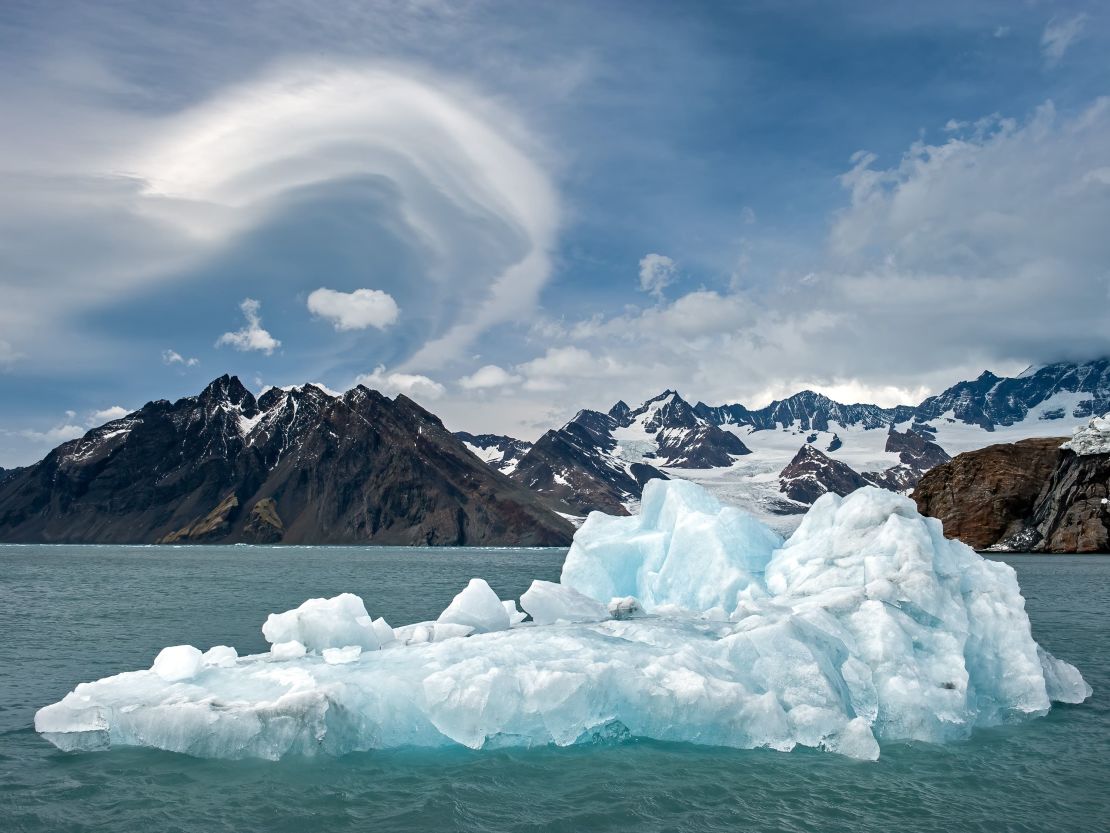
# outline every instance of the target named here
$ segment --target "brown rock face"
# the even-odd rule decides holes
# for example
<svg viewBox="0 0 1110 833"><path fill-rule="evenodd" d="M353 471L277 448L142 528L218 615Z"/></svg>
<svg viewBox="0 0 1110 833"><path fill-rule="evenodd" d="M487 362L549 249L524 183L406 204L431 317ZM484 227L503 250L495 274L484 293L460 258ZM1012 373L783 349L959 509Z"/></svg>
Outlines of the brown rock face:
<svg viewBox="0 0 1110 833"><path fill-rule="evenodd" d="M973 547L982 549L1022 530L1033 513L1039 496L1052 475L1061 454L1059 447L1065 438L1027 439L1011 444L1000 444L961 454L925 473L915 487L913 497L921 513L942 520L946 537L959 539Z"/></svg>
<svg viewBox="0 0 1110 833"><path fill-rule="evenodd" d="M1094 552L1110 552L1110 454L1077 456L1073 451L1063 451L1058 465L1040 496L1031 521L1039 539L1033 546L1036 551L1089 553Z"/></svg>

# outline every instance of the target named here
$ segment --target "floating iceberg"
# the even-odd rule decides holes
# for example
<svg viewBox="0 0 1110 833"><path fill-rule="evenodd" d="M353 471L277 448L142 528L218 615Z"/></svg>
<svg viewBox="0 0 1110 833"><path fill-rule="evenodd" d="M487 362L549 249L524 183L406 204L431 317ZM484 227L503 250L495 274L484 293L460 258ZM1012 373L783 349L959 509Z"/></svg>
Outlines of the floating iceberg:
<svg viewBox="0 0 1110 833"><path fill-rule="evenodd" d="M36 730L62 749L102 749L118 745L143 745L208 757L261 757L454 744L472 747L562 745L626 736L783 751L802 745L875 760L881 741L915 740L940 742L967 737L973 728L1046 714L1052 701L1082 703L1092 692L1077 670L1036 645L1013 569L943 537L940 522L918 515L912 500L874 488L820 498L788 541L690 483L652 480L645 488L640 515L619 519L593 513L577 534L558 584L536 581L519 602L532 621L476 578L437 620L394 628L370 617L358 596L311 600L295 610L270 616L263 629L272 651L241 658L229 647L174 646L160 653L151 668L84 684L35 715Z"/></svg>

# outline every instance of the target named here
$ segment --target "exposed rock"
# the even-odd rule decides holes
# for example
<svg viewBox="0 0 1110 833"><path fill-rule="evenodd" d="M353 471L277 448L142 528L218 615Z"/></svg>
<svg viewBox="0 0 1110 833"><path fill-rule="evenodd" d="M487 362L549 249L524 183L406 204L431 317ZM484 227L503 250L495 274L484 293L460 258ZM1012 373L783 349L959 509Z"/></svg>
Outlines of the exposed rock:
<svg viewBox="0 0 1110 833"><path fill-rule="evenodd" d="M870 483L844 463L829 457L810 444L803 444L792 460L780 473L780 491L789 498L800 503L811 504L819 497L829 492L843 496Z"/></svg>
<svg viewBox="0 0 1110 833"><path fill-rule="evenodd" d="M1002 539L1019 533L1033 514L1038 498L1059 460L1062 438L1024 440L1010 444L999 444L958 455L950 461L932 469L921 478L912 494L920 512L941 519L946 537L957 538L978 549L985 549Z"/></svg>
<svg viewBox="0 0 1110 833"><path fill-rule="evenodd" d="M1036 532L1035 551L1088 553L1097 552L1110 552L1110 453L1080 455L1069 449L1064 449L1047 485L1040 495L1029 525Z"/></svg>
<svg viewBox="0 0 1110 833"><path fill-rule="evenodd" d="M223 376L199 394L173 403L159 400L58 447L37 464L0 483L0 541L33 542L150 543L167 537L220 542L243 542L267 527L265 509L253 510L262 499L272 498L280 508L284 544L559 545L569 543L574 527L549 508L542 499L480 462L430 413L402 395L393 400L361 386L335 397L312 385L288 389L271 389L256 399L235 377Z"/></svg>
<svg viewBox="0 0 1110 833"><path fill-rule="evenodd" d="M239 500L233 493L225 498L205 516L180 529L165 535L156 542L160 544L187 543L196 543L224 537L228 534L231 528L231 520L239 505Z"/></svg>
<svg viewBox="0 0 1110 833"><path fill-rule="evenodd" d="M271 544L280 542L284 534L284 525L278 513L276 501L272 498L264 498L257 501L252 508L243 531L245 538L252 543L265 544Z"/></svg>

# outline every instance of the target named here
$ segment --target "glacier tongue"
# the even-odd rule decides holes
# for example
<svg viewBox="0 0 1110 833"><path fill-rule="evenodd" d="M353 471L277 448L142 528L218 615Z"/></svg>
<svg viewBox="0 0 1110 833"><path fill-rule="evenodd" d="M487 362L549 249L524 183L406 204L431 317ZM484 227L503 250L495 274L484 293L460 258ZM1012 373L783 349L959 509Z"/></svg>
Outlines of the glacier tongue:
<svg viewBox="0 0 1110 833"><path fill-rule="evenodd" d="M224 645L203 654L188 645L165 649L151 670L125 673L83 685L35 715L35 729L62 749L102 749L117 745L144 745L208 757L278 757L406 746L567 744L627 736L738 747L788 750L802 744L864 759L877 758L880 740L943 741L966 737L973 728L1046 713L1052 701L1081 702L1092 693L1078 671L1034 643L1014 570L943 537L939 522L917 515L912 501L877 488L820 498L788 541L688 482L650 481L638 517L610 518L594 513L576 536L559 584L536 582L520 601L535 621L519 623L514 602L499 600L484 581L472 581L438 620L391 629L352 594L316 600L268 619L264 631L273 651L243 658Z"/></svg>

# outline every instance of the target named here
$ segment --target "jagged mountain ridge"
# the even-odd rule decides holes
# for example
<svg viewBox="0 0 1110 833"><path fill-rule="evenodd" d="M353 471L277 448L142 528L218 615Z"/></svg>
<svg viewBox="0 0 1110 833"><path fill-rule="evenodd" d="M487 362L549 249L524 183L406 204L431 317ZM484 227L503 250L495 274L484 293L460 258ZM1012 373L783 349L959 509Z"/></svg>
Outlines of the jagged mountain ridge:
<svg viewBox="0 0 1110 833"><path fill-rule="evenodd" d="M535 495L482 464L429 412L402 395L392 400L361 385L335 397L312 385L288 389L271 389L256 398L235 378L224 375L196 395L172 403L161 399L58 447L37 464L0 483L0 541L148 543L162 541L325 543L562 545L569 541L574 528Z"/></svg>

